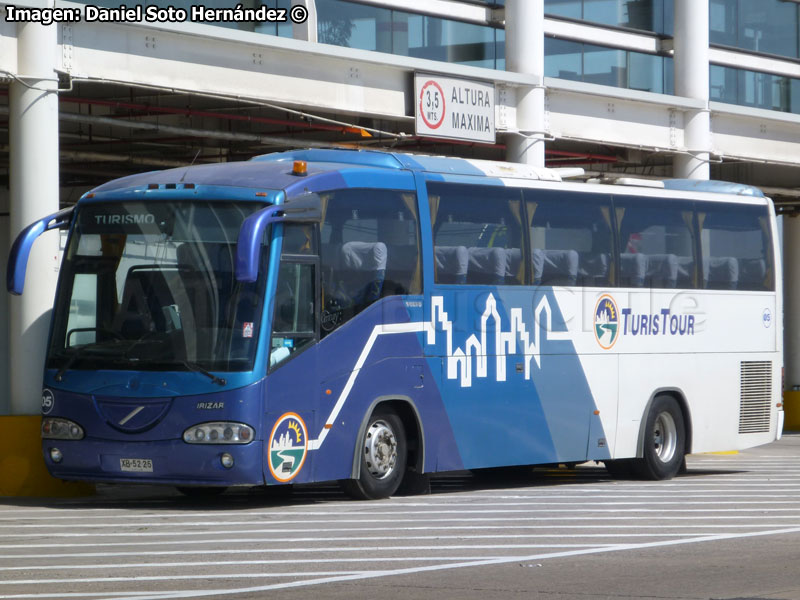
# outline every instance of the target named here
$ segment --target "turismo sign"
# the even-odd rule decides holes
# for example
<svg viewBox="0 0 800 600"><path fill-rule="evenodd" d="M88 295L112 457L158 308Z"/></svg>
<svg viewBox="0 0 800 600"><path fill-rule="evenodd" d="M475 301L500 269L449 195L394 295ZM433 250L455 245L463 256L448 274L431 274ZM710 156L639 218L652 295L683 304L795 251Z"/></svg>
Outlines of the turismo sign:
<svg viewBox="0 0 800 600"><path fill-rule="evenodd" d="M416 73L415 78L415 133L421 136L495 143L495 90L493 84L469 80Z"/></svg>

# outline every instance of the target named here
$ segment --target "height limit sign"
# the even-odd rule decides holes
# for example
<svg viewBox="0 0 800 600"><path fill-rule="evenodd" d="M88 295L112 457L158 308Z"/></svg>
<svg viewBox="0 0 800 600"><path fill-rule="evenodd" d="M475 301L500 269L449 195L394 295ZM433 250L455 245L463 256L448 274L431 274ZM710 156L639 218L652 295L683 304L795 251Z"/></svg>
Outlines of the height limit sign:
<svg viewBox="0 0 800 600"><path fill-rule="evenodd" d="M435 76L416 73L415 78L415 110L416 134L421 136L491 143L495 143L495 90L492 84L463 79Z"/></svg>

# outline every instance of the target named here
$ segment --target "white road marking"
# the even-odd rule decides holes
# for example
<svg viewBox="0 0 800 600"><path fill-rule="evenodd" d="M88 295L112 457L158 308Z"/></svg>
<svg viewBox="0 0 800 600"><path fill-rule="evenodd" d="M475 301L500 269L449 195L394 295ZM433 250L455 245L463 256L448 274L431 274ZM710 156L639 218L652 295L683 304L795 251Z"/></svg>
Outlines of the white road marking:
<svg viewBox="0 0 800 600"><path fill-rule="evenodd" d="M139 600L164 600L182 598L252 593L318 585L402 575L410 575L434 571L495 565L594 554L664 547L670 546L719 541L752 537L800 533L800 527L736 534L721 534L684 539L636 544L621 544L608 547L499 558L440 565L432 565L392 570L366 572L354 575L344 575L246 588L206 590L192 590L178 593L174 592L160 593L139 598ZM118 600L118 596L110 595L107 600Z"/></svg>
<svg viewBox="0 0 800 600"><path fill-rule="evenodd" d="M0 581L0 585L46 585L68 583L108 583L174 580L196 580L201 576L195 575L181 575L170 574L159 576L104 577L82 578L33 579L29 580L8 580ZM242 579L265 578L293 578L307 576L348 576L366 574L362 571L352 572L331 571L309 572L301 572L273 573L253 573L203 574L202 579Z"/></svg>
<svg viewBox="0 0 800 600"><path fill-rule="evenodd" d="M212 511L196 512L171 500L114 502L114 508L91 508L91 501L62 501L57 509L0 507L1 548L0 586L6 592L0 599L86 598L124 600L161 600L259 593L394 576L596 554L775 535L798 535L800 526L800 472L793 457L781 457L784 462L745 460L739 455L690 459L690 466L714 472L665 482L609 482L600 467L546 473L547 488L531 480L531 488L463 491L463 480L453 479L459 494L427 498L399 498L368 504L325 500L323 508L290 506L263 510L255 497ZM377 540L373 533L376 527L391 527L392 537ZM303 565L315 572L298 571L298 552L310 553ZM247 575L218 573L214 568L247 571ZM157 573L164 568L174 569L175 575ZM117 591L98 592L102 585ZM271 568L292 571L271 574ZM107 569L111 577L99 577Z"/></svg>

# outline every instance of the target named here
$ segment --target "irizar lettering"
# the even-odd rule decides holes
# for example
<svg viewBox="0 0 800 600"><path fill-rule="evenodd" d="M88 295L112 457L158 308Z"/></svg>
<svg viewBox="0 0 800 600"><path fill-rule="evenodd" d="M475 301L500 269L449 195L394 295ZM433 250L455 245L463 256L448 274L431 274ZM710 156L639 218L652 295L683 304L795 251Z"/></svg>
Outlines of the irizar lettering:
<svg viewBox="0 0 800 600"><path fill-rule="evenodd" d="M196 409L201 410L213 410L220 409L224 408L224 402L200 402L196 405Z"/></svg>
<svg viewBox="0 0 800 600"><path fill-rule="evenodd" d="M695 335L695 315L674 314L667 308L661 309L659 313L633 313L631 308L622 308L621 312L623 319L623 335L644 336L671 335Z"/></svg>

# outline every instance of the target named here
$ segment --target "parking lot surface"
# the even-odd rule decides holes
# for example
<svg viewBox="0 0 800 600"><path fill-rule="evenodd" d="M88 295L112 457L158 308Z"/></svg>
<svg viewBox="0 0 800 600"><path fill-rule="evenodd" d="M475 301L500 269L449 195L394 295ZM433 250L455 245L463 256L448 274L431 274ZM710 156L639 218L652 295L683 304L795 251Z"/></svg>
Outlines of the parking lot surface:
<svg viewBox="0 0 800 600"><path fill-rule="evenodd" d="M110 599L225 598L459 598L544 598L548 599L629 598L800 599L800 436L791 435L772 445L731 455L699 455L688 457L689 473L668 482L615 481L598 465L474 475L461 473L433 480L433 494L371 502L350 501L333 486L294 489L290 494L266 490L234 490L212 499L188 499L169 488L100 486L96 496L80 499L0 499L0 598L106 598Z"/></svg>

